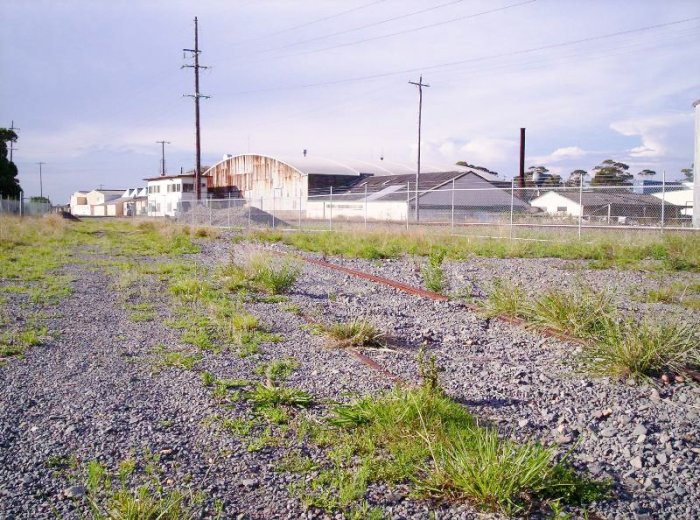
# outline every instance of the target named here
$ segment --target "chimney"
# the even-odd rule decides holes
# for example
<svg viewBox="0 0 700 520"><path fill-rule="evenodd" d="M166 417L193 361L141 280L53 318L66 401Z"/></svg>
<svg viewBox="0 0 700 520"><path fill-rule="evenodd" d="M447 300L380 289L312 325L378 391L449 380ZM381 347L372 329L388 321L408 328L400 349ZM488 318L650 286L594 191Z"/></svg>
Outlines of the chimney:
<svg viewBox="0 0 700 520"><path fill-rule="evenodd" d="M519 177L520 187L523 188L525 187L525 128L520 128L520 158Z"/></svg>

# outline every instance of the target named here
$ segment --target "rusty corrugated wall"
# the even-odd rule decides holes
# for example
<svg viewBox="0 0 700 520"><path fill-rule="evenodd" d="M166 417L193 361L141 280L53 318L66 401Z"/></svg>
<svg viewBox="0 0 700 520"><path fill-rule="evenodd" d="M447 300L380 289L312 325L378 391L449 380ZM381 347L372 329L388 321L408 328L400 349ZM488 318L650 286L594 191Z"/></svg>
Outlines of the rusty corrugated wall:
<svg viewBox="0 0 700 520"><path fill-rule="evenodd" d="M238 155L230 158L215 165L207 172L211 177L211 190L214 196L240 196L252 201L257 201L261 199L277 199L281 204L280 209L287 208L299 208L299 204L305 205L308 192L307 176L303 175L297 170L289 165L273 158L257 155Z"/></svg>

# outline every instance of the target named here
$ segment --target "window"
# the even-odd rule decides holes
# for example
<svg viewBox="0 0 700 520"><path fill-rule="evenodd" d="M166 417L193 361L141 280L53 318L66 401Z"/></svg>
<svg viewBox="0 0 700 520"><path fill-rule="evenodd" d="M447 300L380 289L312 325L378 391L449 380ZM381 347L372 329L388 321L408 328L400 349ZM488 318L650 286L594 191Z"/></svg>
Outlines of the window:
<svg viewBox="0 0 700 520"><path fill-rule="evenodd" d="M567 211L567 207L565 206L558 206L556 210L558 212L565 212Z"/></svg>
<svg viewBox="0 0 700 520"><path fill-rule="evenodd" d="M192 192L194 188L194 185L190 183L183 183L182 186L182 191L185 192Z"/></svg>

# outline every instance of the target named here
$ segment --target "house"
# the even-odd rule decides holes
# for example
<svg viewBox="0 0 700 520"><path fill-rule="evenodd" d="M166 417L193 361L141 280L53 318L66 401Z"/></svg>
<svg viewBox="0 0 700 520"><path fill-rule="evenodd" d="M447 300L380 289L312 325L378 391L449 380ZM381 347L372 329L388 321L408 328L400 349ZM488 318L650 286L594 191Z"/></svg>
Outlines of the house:
<svg viewBox="0 0 700 520"><path fill-rule="evenodd" d="M120 216L118 215L108 215L107 203L119 198L123 194L125 190L102 189L95 189L90 191L81 190L76 192L71 196L70 205L71 213L77 216ZM117 212L116 207L110 211Z"/></svg>
<svg viewBox="0 0 700 520"><path fill-rule="evenodd" d="M176 175L165 175L144 179L147 183L146 193L147 201L147 216L167 216L174 217L179 211L187 211L196 200L195 185L195 176L193 172ZM203 175L200 180L201 184L201 198L208 198L208 177Z"/></svg>
<svg viewBox="0 0 700 520"><path fill-rule="evenodd" d="M143 188L130 188L124 191L119 198L111 200L106 203L107 211L108 216L147 216L147 188Z"/></svg>
<svg viewBox="0 0 700 520"><path fill-rule="evenodd" d="M584 191L580 193L577 189L556 191L551 190L530 201L531 206L539 208L548 214L566 217L577 217L582 216L589 219L599 219L609 223L614 220L623 223L629 219L633 219L641 223L650 223L655 224L662 216L662 200L652 195L635 193L624 191ZM663 211L666 218L681 218L681 208L667 203Z"/></svg>

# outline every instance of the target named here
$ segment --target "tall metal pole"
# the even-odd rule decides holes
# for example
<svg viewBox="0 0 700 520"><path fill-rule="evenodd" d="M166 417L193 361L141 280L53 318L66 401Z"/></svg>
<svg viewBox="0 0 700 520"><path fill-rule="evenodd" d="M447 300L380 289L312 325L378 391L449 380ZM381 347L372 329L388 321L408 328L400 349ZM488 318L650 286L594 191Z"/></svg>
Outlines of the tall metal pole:
<svg viewBox="0 0 700 520"><path fill-rule="evenodd" d="M418 86L419 94L418 128L418 139L417 160L416 183L416 198L415 217L417 223L419 220L419 184L421 165L421 138L422 116L422 91L423 87L430 87L430 85L422 83L422 75L421 75L418 82L409 81L409 83Z"/></svg>
<svg viewBox="0 0 700 520"><path fill-rule="evenodd" d="M162 140L164 141L156 141L156 143L161 144L162 149L161 168L161 176L167 175L166 174L165 151L164 149L165 145L166 144L171 144L171 142L166 141Z"/></svg>
<svg viewBox="0 0 700 520"><path fill-rule="evenodd" d="M582 223L584 208L582 202L583 184L583 180L584 176L582 175L580 176L579 197L579 209L578 232L578 238L581 239L581 233Z"/></svg>
<svg viewBox="0 0 700 520"><path fill-rule="evenodd" d="M10 140L9 155L9 161L13 163L13 151L18 149L14 147L14 142ZM14 122L12 119L10 130L14 132L15 131L20 129L16 127L14 127Z"/></svg>
<svg viewBox="0 0 700 520"><path fill-rule="evenodd" d="M42 166L47 163L43 162L38 162L39 167L40 185L40 196L43 200L43 187L42 170Z"/></svg>
<svg viewBox="0 0 700 520"><path fill-rule="evenodd" d="M202 51L198 47L198 18L195 17L195 49L183 49L183 51L192 53L194 60L194 65L185 65L181 68L193 68L195 75L195 91L194 95L187 95L185 96L194 98L195 104L196 145L195 187L196 199L198 202L201 198L201 144L200 121L200 110L199 99L204 98L208 99L209 96L200 95L199 86L199 69L205 69L209 67L199 65L199 55Z"/></svg>

